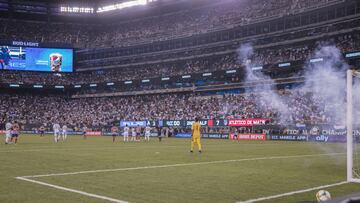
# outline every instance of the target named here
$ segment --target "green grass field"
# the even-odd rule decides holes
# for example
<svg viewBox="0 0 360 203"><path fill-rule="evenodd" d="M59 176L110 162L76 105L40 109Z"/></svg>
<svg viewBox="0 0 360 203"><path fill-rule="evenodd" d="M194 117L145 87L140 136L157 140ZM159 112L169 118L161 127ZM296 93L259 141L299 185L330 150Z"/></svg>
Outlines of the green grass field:
<svg viewBox="0 0 360 203"><path fill-rule="evenodd" d="M100 199L17 179L15 177L36 175L101 170L96 172L29 178L37 181L129 202L231 202L242 201L275 195L344 181L346 177L346 160L344 144L328 144L297 142L266 142L248 141L238 142L226 140L203 140L203 153L189 153L189 139L166 139L160 143L154 138L148 143L143 142L133 143L112 142L110 137L89 137L85 140L78 136L70 136L66 143L53 143L53 136L21 136L18 145L0 145L0 202L62 202L110 202ZM262 202L287 202L314 201L316 190L299 194L267 200ZM360 191L360 184L349 184L326 188L334 197ZM100 171L104 169L120 169L116 170Z"/></svg>

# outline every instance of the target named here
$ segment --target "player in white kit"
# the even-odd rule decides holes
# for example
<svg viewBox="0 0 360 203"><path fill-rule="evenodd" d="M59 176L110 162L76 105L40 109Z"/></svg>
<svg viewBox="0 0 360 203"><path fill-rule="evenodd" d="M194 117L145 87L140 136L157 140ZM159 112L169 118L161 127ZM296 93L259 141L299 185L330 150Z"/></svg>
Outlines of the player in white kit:
<svg viewBox="0 0 360 203"><path fill-rule="evenodd" d="M60 125L56 123L53 125L54 137L55 142L58 142L59 141L61 137L60 132Z"/></svg>
<svg viewBox="0 0 360 203"><path fill-rule="evenodd" d="M12 142L10 142L11 140L11 132L12 124L9 122L7 122L5 126L5 131L6 129L5 134L6 132L5 144L8 144Z"/></svg>
<svg viewBox="0 0 360 203"><path fill-rule="evenodd" d="M148 125L145 129L145 141L150 141L151 127L149 126Z"/></svg>
<svg viewBox="0 0 360 203"><path fill-rule="evenodd" d="M128 142L129 140L129 132L130 130L127 124L124 129L124 135L123 133L124 137L124 142Z"/></svg>
<svg viewBox="0 0 360 203"><path fill-rule="evenodd" d="M134 128L132 128L132 134L131 141L136 141L136 134L137 136L136 129Z"/></svg>
<svg viewBox="0 0 360 203"><path fill-rule="evenodd" d="M65 141L67 137L68 129L66 125L63 125L62 130L62 137L63 141Z"/></svg>

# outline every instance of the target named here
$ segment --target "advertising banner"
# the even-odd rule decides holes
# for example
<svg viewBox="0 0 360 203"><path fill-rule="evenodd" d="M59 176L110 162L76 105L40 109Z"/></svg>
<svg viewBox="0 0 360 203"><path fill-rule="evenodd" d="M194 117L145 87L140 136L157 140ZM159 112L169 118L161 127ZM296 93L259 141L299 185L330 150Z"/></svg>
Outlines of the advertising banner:
<svg viewBox="0 0 360 203"><path fill-rule="evenodd" d="M320 142L346 142L347 139L345 135L338 135L334 136L324 135L309 135L308 138L309 141Z"/></svg>
<svg viewBox="0 0 360 203"><path fill-rule="evenodd" d="M177 133L175 137L178 138L191 138L191 133Z"/></svg>
<svg viewBox="0 0 360 203"><path fill-rule="evenodd" d="M229 135L229 139L232 140L266 140L266 135L264 134L246 134L234 133L230 133Z"/></svg>
<svg viewBox="0 0 360 203"><path fill-rule="evenodd" d="M228 120L228 124L229 126L240 127L249 127L257 125L263 125L269 122L270 120L271 119L261 118L252 118L250 119L230 119Z"/></svg>
<svg viewBox="0 0 360 203"><path fill-rule="evenodd" d="M101 136L102 134L102 132L98 131L86 131L86 136Z"/></svg>
<svg viewBox="0 0 360 203"><path fill-rule="evenodd" d="M146 127L147 123L147 121L120 121L120 127L125 127L127 125L129 127L135 127L139 126L142 127Z"/></svg>
<svg viewBox="0 0 360 203"><path fill-rule="evenodd" d="M212 133L205 133L201 134L201 137L204 138L221 139L228 139L229 137L229 135L228 134Z"/></svg>
<svg viewBox="0 0 360 203"><path fill-rule="evenodd" d="M268 135L267 138L267 140L273 140L290 141L306 141L308 140L308 136L306 135Z"/></svg>

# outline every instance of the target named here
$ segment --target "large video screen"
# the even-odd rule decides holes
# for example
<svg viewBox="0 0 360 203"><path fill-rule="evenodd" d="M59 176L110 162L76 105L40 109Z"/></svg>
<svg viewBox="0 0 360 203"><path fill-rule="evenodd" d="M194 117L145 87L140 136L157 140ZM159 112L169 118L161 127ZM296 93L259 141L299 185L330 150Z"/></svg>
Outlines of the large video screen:
<svg viewBox="0 0 360 203"><path fill-rule="evenodd" d="M47 48L36 48L28 47L6 46L1 46L0 55L0 69L13 70L36 71L61 72L73 72L73 49Z"/></svg>

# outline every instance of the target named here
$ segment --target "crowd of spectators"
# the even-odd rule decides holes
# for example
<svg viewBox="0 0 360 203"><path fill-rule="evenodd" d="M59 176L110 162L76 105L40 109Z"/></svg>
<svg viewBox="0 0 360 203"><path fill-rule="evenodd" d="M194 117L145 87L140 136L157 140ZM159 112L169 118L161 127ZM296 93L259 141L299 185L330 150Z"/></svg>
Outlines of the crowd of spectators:
<svg viewBox="0 0 360 203"><path fill-rule="evenodd" d="M78 72L67 74L59 74L32 72L10 71L1 71L0 83L16 83L33 84L56 85L71 85L95 83L116 82L120 81L145 79L161 77L178 76L197 73L211 72L220 70L239 69L243 67L239 64L237 52L233 52L217 57L213 56L201 58L197 58L164 63L160 62L153 65L145 65L131 66L122 68L108 69L93 71ZM252 58L252 63L256 65L275 64L288 61L305 60L310 58L313 53L323 42L319 41L314 43L304 43L297 45L292 45L288 47L283 46L270 48L256 49ZM343 52L356 51L360 45L360 34L356 33L337 36L336 38L326 40L326 44L334 44Z"/></svg>
<svg viewBox="0 0 360 203"><path fill-rule="evenodd" d="M0 36L2 39L35 41L44 42L57 42L73 44L77 47L105 47L129 45L141 41L153 41L164 40L181 35L189 35L207 32L212 29L225 28L233 26L235 24L244 24L264 18L274 16L280 16L290 14L297 11L320 5L325 5L329 2L334 2L342 0L251 0L244 1L234 0L226 0L218 3L173 13L167 13L163 15L134 20L125 22L115 23L108 25L103 25L63 23L33 22L29 21L25 23L21 21L13 20L0 20L0 25L2 29Z"/></svg>
<svg viewBox="0 0 360 203"><path fill-rule="evenodd" d="M279 90L276 94L287 112L283 112L278 109L278 104L274 104L275 100L270 101L263 98L270 97L269 92L257 93L235 94L230 94L211 96L206 96L193 93L183 94L168 94L141 96L117 97L87 98L73 99L59 95L40 95L2 94L0 102L0 123L4 123L10 119L15 119L24 124L52 126L54 122L65 124L74 128L80 128L84 125L96 129L100 129L105 126L116 124L121 120L163 120L161 119L177 120L184 119L191 120L198 116L204 119L258 118L270 118L274 124L284 124L288 125L293 124L333 124L337 122L332 115L333 111L340 110L333 107L333 104L329 104L320 96L301 89L294 89L290 90Z"/></svg>

